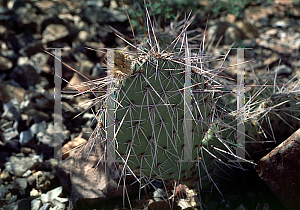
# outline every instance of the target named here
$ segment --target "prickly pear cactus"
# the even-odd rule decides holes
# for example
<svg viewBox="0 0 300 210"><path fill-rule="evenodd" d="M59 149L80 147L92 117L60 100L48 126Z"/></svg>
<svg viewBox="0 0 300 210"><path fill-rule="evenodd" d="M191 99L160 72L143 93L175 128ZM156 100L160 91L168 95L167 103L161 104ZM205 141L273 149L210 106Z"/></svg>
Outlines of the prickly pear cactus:
<svg viewBox="0 0 300 210"><path fill-rule="evenodd" d="M213 107L211 100L211 94L204 91L204 79L200 73L196 71L192 72L190 81L185 81L185 73L186 69L184 57L179 58L165 57L162 55L150 55L142 65L136 64L134 67L134 72L123 80L116 94L116 100L120 103L116 109L116 121L121 122L119 125L120 130L117 136L118 150L126 165L137 175L141 177L148 177L160 179L184 180L189 178L197 173L197 177L205 177L218 165L226 165L213 150L213 147L219 147L224 149L223 143L215 138L212 133L213 132L211 114ZM189 87L185 89L185 83L188 83ZM189 92L189 100L186 99L188 92ZM190 124L189 128L185 123Z"/></svg>
<svg viewBox="0 0 300 210"><path fill-rule="evenodd" d="M298 112L294 119L299 118L299 103L297 99L299 91L285 89L279 93L252 89L247 93L245 106L240 110L236 110L236 103L237 94L231 90L222 92L227 87L218 77L219 69L209 70L203 67L205 56L199 47L195 53L190 48L186 36L186 25L174 40L164 36L161 43L153 30L148 29L149 37L142 45L133 45L134 51L132 55L120 50L114 52L112 61L113 71L107 77L93 83L102 88L107 88L107 93L96 100L101 106L97 113L98 125L90 138L92 145L102 144L106 152L99 162L106 158L113 162L118 162L122 169L122 176L125 176L128 172L136 177L139 182L148 185L152 179L180 181L189 185L197 184L200 189L209 189L213 186L217 187L220 178L228 178L228 172L233 168L241 168L239 161L249 162L235 153L237 148L244 150L246 145L238 145L236 139L238 133L237 124L243 121L246 142L259 140L259 134L264 132L264 128L269 126L272 130L271 120L288 120L288 115L281 117L279 112L290 107Z"/></svg>
<svg viewBox="0 0 300 210"><path fill-rule="evenodd" d="M220 111L217 107L213 88L208 88L215 83L210 73L200 68L197 61L198 57L193 58L186 44L186 50L169 53L153 52L149 49L143 49L136 59L132 59L123 51L114 51L114 78L110 90L102 101L103 107L99 112L102 129L101 142L105 145L107 152L113 153L114 161L120 163L124 173L129 172L145 183L149 183L151 179L166 180L174 180L191 185L197 184L200 189L209 189L217 183L220 178L228 178L227 170L240 167L239 163L232 161L237 158L233 149L235 121L231 119L229 113ZM224 118L229 118L231 126L225 123ZM113 110L110 116L106 116L109 110ZM94 132L96 138L101 132ZM114 119L107 123L109 118Z"/></svg>

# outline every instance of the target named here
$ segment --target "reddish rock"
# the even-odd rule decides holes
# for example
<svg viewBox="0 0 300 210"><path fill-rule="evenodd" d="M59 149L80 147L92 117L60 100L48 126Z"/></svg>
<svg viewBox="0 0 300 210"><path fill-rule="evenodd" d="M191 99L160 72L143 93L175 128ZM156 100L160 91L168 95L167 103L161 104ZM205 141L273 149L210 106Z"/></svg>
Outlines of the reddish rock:
<svg viewBox="0 0 300 210"><path fill-rule="evenodd" d="M97 148L97 152L93 151L96 149L91 150L87 159L88 147L86 151L85 148L81 154L76 154L66 159L55 167L58 176L61 184L66 191L70 194L70 200L69 207L70 209L97 205L101 203L105 200L126 196L124 193L123 177L119 185L121 171L117 164L106 162L106 164L97 164L103 153L102 148ZM138 184L131 185L135 180L134 178L128 175L126 178L126 189L129 196L137 193L139 188Z"/></svg>
<svg viewBox="0 0 300 210"><path fill-rule="evenodd" d="M72 149L76 148L81 145L85 144L87 141L86 139L79 137L74 138L72 141L70 141L63 146L62 149L62 159L64 159L68 157L70 152L72 151Z"/></svg>
<svg viewBox="0 0 300 210"><path fill-rule="evenodd" d="M300 159L299 161L300 153L300 129L299 129L286 140L279 145L268 154L259 161L255 169L260 177L270 188L279 198L283 204L287 209L300 209Z"/></svg>

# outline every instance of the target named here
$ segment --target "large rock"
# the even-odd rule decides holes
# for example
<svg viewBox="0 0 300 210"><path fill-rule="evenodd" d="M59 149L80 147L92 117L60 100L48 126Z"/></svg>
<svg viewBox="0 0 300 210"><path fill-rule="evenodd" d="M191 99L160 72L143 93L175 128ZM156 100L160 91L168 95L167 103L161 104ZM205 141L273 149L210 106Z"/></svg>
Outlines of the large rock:
<svg viewBox="0 0 300 210"><path fill-rule="evenodd" d="M300 209L300 163L299 159L300 155L300 129L299 129L286 140L279 145L257 163L256 170L261 179L262 179L279 198L283 204L287 209Z"/></svg>
<svg viewBox="0 0 300 210"><path fill-rule="evenodd" d="M101 158L102 150L98 149L97 153L91 152L87 160L86 152L75 157L74 156L67 159L56 167L57 174L64 189L71 192L69 208L86 207L90 205L94 205L99 204L105 200L109 199L123 196L123 188L122 183L118 186L120 171L118 165L115 163L107 163L106 165L100 164L95 168L100 158ZM133 180L130 180L131 176L126 176L126 188L129 195L138 192L138 186L130 185Z"/></svg>

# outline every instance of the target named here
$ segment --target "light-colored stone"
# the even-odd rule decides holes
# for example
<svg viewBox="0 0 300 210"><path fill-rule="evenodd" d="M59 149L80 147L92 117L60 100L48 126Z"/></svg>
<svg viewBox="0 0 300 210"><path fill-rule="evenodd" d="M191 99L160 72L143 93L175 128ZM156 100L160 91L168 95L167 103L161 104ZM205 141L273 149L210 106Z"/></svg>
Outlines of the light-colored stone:
<svg viewBox="0 0 300 210"><path fill-rule="evenodd" d="M14 156L11 156L9 159L9 161L5 163L6 170L15 175L19 177L21 177L27 170L32 169L34 168L37 162L31 158L29 157L22 158L18 158Z"/></svg>
<svg viewBox="0 0 300 210"><path fill-rule="evenodd" d="M70 141L62 147L62 152L63 156L62 158L64 159L68 157L70 152L71 152L71 150L84 144L88 141L87 140L80 137L77 137L75 138L71 141Z"/></svg>
<svg viewBox="0 0 300 210"><path fill-rule="evenodd" d="M32 198L36 198L40 196L41 195L39 191L37 191L34 187L30 192L30 197Z"/></svg>
<svg viewBox="0 0 300 210"><path fill-rule="evenodd" d="M88 40L90 36L90 33L87 31L80 31L78 35L78 37L79 41L84 42Z"/></svg>
<svg viewBox="0 0 300 210"><path fill-rule="evenodd" d="M31 201L31 210L39 210L42 205L42 203L40 199L35 199Z"/></svg>
<svg viewBox="0 0 300 210"><path fill-rule="evenodd" d="M25 146L28 145L33 138L33 136L30 131L31 130L25 130L27 131L22 131L20 134L19 142L21 146Z"/></svg>
<svg viewBox="0 0 300 210"><path fill-rule="evenodd" d="M59 24L49 24L44 31L42 37L43 35L42 42L45 43L53 41L56 41L66 37L69 35L69 31L66 26Z"/></svg>
<svg viewBox="0 0 300 210"><path fill-rule="evenodd" d="M242 31L244 36L245 36L245 38L253 39L259 37L258 28L250 23L246 21L237 21L235 22L235 26L236 26Z"/></svg>
<svg viewBox="0 0 300 210"><path fill-rule="evenodd" d="M13 67L13 63L8 59L2 56L0 56L0 71L5 71L9 70Z"/></svg>
<svg viewBox="0 0 300 210"><path fill-rule="evenodd" d="M233 26L229 26L226 31L224 35L225 37L225 43L226 45L230 45L234 43L234 42L238 42L242 41L243 37L244 39L242 31L238 28Z"/></svg>
<svg viewBox="0 0 300 210"><path fill-rule="evenodd" d="M46 194L42 194L41 197L42 202L45 203L49 202L56 198L57 197L59 197L62 193L63 187L61 186L59 187L58 187L52 190L47 192Z"/></svg>
<svg viewBox="0 0 300 210"><path fill-rule="evenodd" d="M281 65L274 67L273 71L276 73L278 74L276 75L291 75L293 71L293 69L285 65Z"/></svg>

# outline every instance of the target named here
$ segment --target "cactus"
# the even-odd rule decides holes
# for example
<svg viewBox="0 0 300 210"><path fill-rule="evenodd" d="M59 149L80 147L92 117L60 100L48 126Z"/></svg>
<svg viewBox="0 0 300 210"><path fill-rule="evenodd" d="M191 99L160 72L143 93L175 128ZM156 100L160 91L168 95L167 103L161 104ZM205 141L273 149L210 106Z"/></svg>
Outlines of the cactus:
<svg viewBox="0 0 300 210"><path fill-rule="evenodd" d="M149 56L145 62L141 65L135 66L133 74L127 77L118 88L115 100L121 104L116 106L116 121L121 122L119 125L120 129L117 138L118 151L124 162L124 167L128 166L135 174L141 177L149 177L158 179L181 180L185 180L196 174L200 171L202 179L214 169L219 164L221 169L228 164L213 151L213 147L225 148L223 143L213 136L214 128L209 124L213 123L210 113L214 106L211 101L211 93L205 93L203 76L196 69L191 76L191 81L188 88L196 90L191 95L191 105L187 104L184 91L186 66L185 65L184 57L181 58L174 54L175 60L172 55L164 57L156 53ZM185 123L190 123L190 130L185 131L186 127ZM190 119L184 119L185 114L190 116ZM195 150L189 153L189 149ZM185 138L190 141L184 142ZM187 138L185 134L189 135Z"/></svg>
<svg viewBox="0 0 300 210"><path fill-rule="evenodd" d="M234 143L228 139L234 139L232 131L236 125L227 111L220 111L217 105L216 89L208 88L219 84L214 78L214 73L204 70L199 62L202 58L199 54L190 52L186 36L186 27L185 26L179 36L168 44L162 44L158 42L160 38L153 32L153 38L147 41L151 46L138 48L138 56L134 59L124 51L119 50L114 52L114 75L113 82L111 77L104 78L102 86L107 85L108 92L100 101L102 107L98 112L99 120L101 125L91 138L93 140L100 136L103 143L108 153L117 152L114 160L121 163L124 172L128 171L135 176L141 182L148 184L150 179L167 180L176 180L190 185L198 184L199 189L209 189L213 186L217 188L218 178L228 176L227 171L233 168L240 168L240 163L229 161L238 158L231 148ZM113 116L108 114L113 104L114 110ZM113 135L107 133L115 125ZM230 122L225 123L224 118L228 118ZM180 45L184 46L180 50Z"/></svg>
<svg viewBox="0 0 300 210"><path fill-rule="evenodd" d="M129 172L143 185L149 185L153 179L178 181L190 185L196 184L199 189L209 189L213 186L218 189L217 183L223 178L228 177L229 170L233 168L241 168L240 160L252 163L236 155L235 149L239 147L235 139L237 132L236 126L241 110L236 110L236 93L230 89L229 93L221 90L229 89L218 77L219 69L209 70L203 67L208 59L204 54L204 49L192 50L187 38L187 27L190 21L185 20L181 32L172 41L170 37L160 36L154 30L148 16L148 39L139 45L133 45L126 41L135 51L131 54L121 50L114 51L113 58L114 72L101 80L89 82L99 87L107 89L107 93L96 99L100 106L97 115L98 125L88 141L93 145L99 143L104 146L106 152L99 162L107 158L111 161L120 163L124 177ZM299 126L299 82L286 87L272 91L268 89L250 88L246 95L246 103L243 109L247 142L258 140L258 134L267 131L269 127L272 133L272 121L278 120ZM291 118L296 120L291 123ZM288 111L294 112L290 115Z"/></svg>

